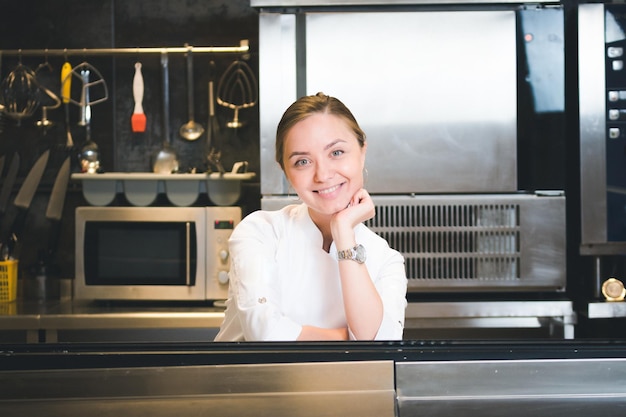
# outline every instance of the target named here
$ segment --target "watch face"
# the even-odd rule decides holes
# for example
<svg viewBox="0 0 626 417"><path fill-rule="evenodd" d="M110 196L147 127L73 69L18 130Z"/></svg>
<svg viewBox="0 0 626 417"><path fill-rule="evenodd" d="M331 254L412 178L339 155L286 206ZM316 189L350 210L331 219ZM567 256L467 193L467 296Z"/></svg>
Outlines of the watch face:
<svg viewBox="0 0 626 417"><path fill-rule="evenodd" d="M355 260L360 263L366 262L365 261L366 258L365 253L365 248L360 244L355 247L356 255Z"/></svg>
<svg viewBox="0 0 626 417"><path fill-rule="evenodd" d="M358 244L356 246L350 249L343 251L337 251L339 261L340 260L352 260L358 263L364 263L366 258L365 249L362 245Z"/></svg>
<svg viewBox="0 0 626 417"><path fill-rule="evenodd" d="M619 280L614 278L609 278L603 283L602 288L602 292L605 297L607 301L623 301L626 294L626 290L623 283Z"/></svg>

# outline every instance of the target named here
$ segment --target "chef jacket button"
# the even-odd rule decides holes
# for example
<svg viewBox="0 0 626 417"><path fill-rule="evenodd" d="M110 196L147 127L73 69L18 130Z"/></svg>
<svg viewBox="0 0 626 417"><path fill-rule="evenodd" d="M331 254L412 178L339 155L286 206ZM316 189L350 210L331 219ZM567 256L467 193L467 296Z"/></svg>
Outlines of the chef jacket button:
<svg viewBox="0 0 626 417"><path fill-rule="evenodd" d="M260 297L258 300L259 303L262 304L266 303L266 298L264 297Z"/></svg>

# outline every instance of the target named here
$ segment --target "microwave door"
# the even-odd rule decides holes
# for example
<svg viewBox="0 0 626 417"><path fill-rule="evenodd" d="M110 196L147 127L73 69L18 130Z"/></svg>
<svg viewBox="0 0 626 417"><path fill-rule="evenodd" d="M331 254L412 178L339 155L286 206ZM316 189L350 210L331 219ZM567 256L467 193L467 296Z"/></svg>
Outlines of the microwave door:
<svg viewBox="0 0 626 417"><path fill-rule="evenodd" d="M206 217L201 210L146 209L112 208L89 210L81 209L77 224L77 268L76 293L77 297L89 299L150 300L204 300L206 289L206 241L205 237Z"/></svg>

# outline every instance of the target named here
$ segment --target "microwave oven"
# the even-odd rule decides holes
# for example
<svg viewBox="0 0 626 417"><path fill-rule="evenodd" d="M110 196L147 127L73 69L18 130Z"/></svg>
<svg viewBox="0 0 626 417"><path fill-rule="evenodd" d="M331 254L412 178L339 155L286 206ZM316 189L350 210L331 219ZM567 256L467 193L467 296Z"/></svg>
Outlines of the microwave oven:
<svg viewBox="0 0 626 417"><path fill-rule="evenodd" d="M233 230L241 219L241 209L237 207L77 207L75 219L75 269L74 298L86 300L183 300L194 301L227 299L228 291L228 277L229 263L228 240Z"/></svg>

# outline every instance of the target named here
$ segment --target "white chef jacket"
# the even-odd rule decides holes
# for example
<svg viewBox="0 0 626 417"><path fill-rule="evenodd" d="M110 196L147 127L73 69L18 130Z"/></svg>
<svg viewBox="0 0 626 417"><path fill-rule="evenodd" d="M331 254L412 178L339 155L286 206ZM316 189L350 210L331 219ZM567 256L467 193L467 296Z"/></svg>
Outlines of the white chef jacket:
<svg viewBox="0 0 626 417"><path fill-rule="evenodd" d="M229 247L231 259L229 297L226 303L225 317L215 341L295 341L301 332L303 324L325 328L347 327L338 268L337 251L333 242L328 253L322 247L322 234L310 218L306 204L288 206L278 211L257 211L244 218L234 231L229 241ZM366 250L366 266L383 303L384 315L375 340L402 340L405 313L407 283L403 256L395 250L391 249L386 241L360 223L355 229L356 242L362 244Z"/></svg>

